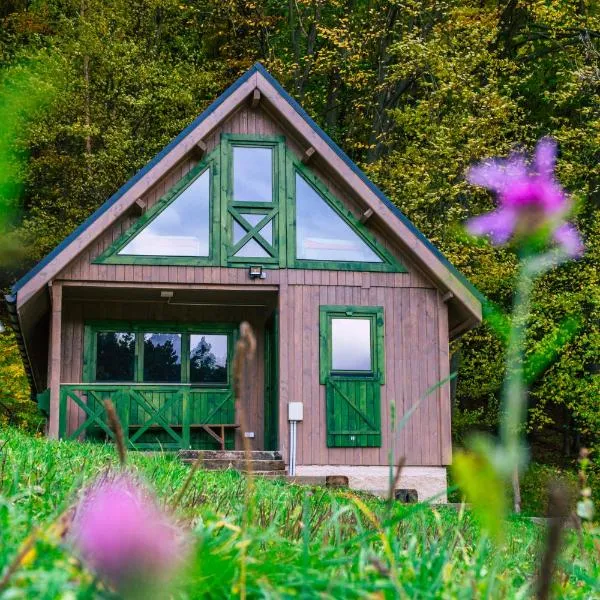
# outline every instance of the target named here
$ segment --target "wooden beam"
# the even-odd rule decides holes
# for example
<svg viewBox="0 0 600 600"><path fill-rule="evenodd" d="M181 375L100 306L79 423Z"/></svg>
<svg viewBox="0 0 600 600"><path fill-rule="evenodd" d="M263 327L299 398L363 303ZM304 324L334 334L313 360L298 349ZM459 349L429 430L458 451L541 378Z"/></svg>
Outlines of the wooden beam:
<svg viewBox="0 0 600 600"><path fill-rule="evenodd" d="M59 434L60 391L62 340L61 330L62 326L62 286L60 282L53 282L50 289L51 303L50 336L49 382L50 394L50 408L48 434L50 438L57 439Z"/></svg>
<svg viewBox="0 0 600 600"><path fill-rule="evenodd" d="M260 102L261 98L261 93L259 89L255 88L251 97L251 108L255 110L258 106Z"/></svg>
<svg viewBox="0 0 600 600"><path fill-rule="evenodd" d="M134 216L141 216L145 212L146 208L146 202L142 198L138 198L130 207L130 214Z"/></svg>
<svg viewBox="0 0 600 600"><path fill-rule="evenodd" d="M454 294L450 291L447 291L442 297L442 301L445 303L454 298Z"/></svg>
<svg viewBox="0 0 600 600"><path fill-rule="evenodd" d="M191 149L191 153L194 159L199 161L204 157L207 151L207 145L203 140L199 140Z"/></svg>
<svg viewBox="0 0 600 600"><path fill-rule="evenodd" d="M310 145L305 151L302 157L302 163L307 164L312 158L316 151L314 147Z"/></svg>
<svg viewBox="0 0 600 600"><path fill-rule="evenodd" d="M365 223L371 218L374 213L373 209L369 208L368 209L364 211L362 215L360 217L360 222L364 224Z"/></svg>

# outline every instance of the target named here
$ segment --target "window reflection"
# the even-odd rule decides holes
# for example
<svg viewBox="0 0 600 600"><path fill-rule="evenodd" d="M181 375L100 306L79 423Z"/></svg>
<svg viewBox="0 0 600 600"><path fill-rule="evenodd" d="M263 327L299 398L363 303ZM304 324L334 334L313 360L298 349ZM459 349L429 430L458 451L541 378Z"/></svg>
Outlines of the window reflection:
<svg viewBox="0 0 600 600"><path fill-rule="evenodd" d="M233 146L233 201L266 202L273 202L273 152L272 148Z"/></svg>
<svg viewBox="0 0 600 600"><path fill-rule="evenodd" d="M332 318L332 371L372 371L371 342L371 320L362 318Z"/></svg>
<svg viewBox="0 0 600 600"><path fill-rule="evenodd" d="M122 382L133 381L134 377L135 351L135 334L124 332L98 332L96 340L97 344L96 367L96 381Z"/></svg>
<svg viewBox="0 0 600 600"><path fill-rule="evenodd" d="M228 339L227 335L218 335L192 334L190 337L190 381L193 383L227 383L227 370L228 366L227 361Z"/></svg>
<svg viewBox="0 0 600 600"><path fill-rule="evenodd" d="M119 251L118 255L175 256L209 256L210 226L210 174L208 169L186 188L183 192L123 248Z"/></svg>
<svg viewBox="0 0 600 600"><path fill-rule="evenodd" d="M381 259L339 215L313 187L305 181L302 176L296 173L296 251L298 259L381 263Z"/></svg>
<svg viewBox="0 0 600 600"><path fill-rule="evenodd" d="M181 334L169 333L146 333L144 336L144 351L143 364L144 382L161 382L176 383L181 382Z"/></svg>

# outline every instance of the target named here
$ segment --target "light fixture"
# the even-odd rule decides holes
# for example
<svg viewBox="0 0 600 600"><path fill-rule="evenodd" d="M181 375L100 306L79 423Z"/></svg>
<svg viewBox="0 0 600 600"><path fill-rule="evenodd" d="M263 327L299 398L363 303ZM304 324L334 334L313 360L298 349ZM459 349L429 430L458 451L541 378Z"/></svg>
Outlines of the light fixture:
<svg viewBox="0 0 600 600"><path fill-rule="evenodd" d="M266 274L263 269L264 268L260 265L253 265L249 267L249 277L252 279L266 279Z"/></svg>
<svg viewBox="0 0 600 600"><path fill-rule="evenodd" d="M174 293L173 291L169 290L161 290L160 294L161 298L170 299L173 297Z"/></svg>

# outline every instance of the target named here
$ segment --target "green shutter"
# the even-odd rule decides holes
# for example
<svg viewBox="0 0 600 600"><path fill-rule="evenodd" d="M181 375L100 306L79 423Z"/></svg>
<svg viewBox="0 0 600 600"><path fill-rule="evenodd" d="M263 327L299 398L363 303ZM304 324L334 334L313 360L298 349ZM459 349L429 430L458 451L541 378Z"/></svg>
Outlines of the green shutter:
<svg viewBox="0 0 600 600"><path fill-rule="evenodd" d="M381 386L384 381L384 324L382 307L336 306L321 306L320 311L320 382L326 386L327 447L381 447ZM370 317L372 324L371 333L372 373L346 373L331 371L331 320L335 317L345 318L360 317Z"/></svg>

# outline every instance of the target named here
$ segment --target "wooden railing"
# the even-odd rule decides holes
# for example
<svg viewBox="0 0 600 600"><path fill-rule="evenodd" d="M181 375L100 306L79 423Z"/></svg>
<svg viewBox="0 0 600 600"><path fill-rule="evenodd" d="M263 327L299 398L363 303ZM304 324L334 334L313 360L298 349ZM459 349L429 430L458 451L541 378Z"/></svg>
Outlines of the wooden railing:
<svg viewBox="0 0 600 600"><path fill-rule="evenodd" d="M102 441L113 440L114 435L107 423L104 401L110 399L114 404L124 431L126 444L132 449L167 449L218 448L216 437L207 431L206 424L233 424L235 413L233 395L229 388L204 388L180 384L174 385L81 383L61 385L60 402L59 435L64 439L82 439ZM233 429L226 433L226 447L233 447Z"/></svg>

